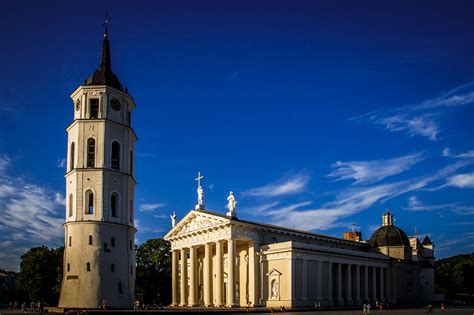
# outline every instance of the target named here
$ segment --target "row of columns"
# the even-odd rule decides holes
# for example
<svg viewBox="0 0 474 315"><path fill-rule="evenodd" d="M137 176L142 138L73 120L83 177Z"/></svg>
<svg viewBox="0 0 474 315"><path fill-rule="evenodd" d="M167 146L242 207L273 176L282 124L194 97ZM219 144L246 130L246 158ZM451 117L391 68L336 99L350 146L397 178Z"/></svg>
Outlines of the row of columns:
<svg viewBox="0 0 474 315"><path fill-rule="evenodd" d="M390 289L389 280L391 278L387 267L382 267L354 264L347 264L335 262L312 261L316 263L315 270L316 277L315 290L311 297L321 302L325 302L329 305L360 305L365 302L384 302L391 299L394 291ZM310 281L308 270L308 260L303 260L302 269L302 282L301 284L302 291L296 300L308 301L308 281ZM301 285L295 280L293 283L293 294L296 294L296 286ZM323 275L323 266L326 266L325 271L328 275Z"/></svg>
<svg viewBox="0 0 474 315"><path fill-rule="evenodd" d="M172 251L172 305L177 306L195 306L199 304L198 297L198 286L199 272L197 269L197 251L199 246L193 246ZM220 241L204 244L204 253L202 279L203 295L203 301L204 306L209 307L213 306L220 307L224 306L223 292L224 280L224 268L223 264L224 252L224 243ZM236 275L235 271L236 265L236 240L230 238L227 242L227 252L228 266L226 271L227 275L226 307L232 307L236 306L235 294L236 292ZM258 243L250 242L248 248L248 254L249 278L248 276L249 300L253 306L258 304L258 281L259 283L258 262L256 255L258 248ZM212 262L213 251L213 246L215 246L216 260L215 267ZM190 274L187 275L188 266L187 257L188 251L190 260L189 264ZM215 284L216 288L213 290L213 271L215 271ZM215 303L213 303L213 291L216 293L215 299ZM181 273L178 272L178 264L180 264ZM189 291L188 288L188 277L189 279Z"/></svg>

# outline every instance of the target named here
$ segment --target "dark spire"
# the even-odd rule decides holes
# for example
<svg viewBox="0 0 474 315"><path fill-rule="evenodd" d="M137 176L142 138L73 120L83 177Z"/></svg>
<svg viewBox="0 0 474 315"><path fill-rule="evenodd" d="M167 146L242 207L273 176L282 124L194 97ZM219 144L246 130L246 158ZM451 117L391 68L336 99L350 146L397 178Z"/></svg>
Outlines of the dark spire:
<svg viewBox="0 0 474 315"><path fill-rule="evenodd" d="M111 63L110 45L108 37L108 24L110 20L110 16L106 15L104 23L104 33L102 47L100 63L99 68L86 80L85 85L107 85L123 91L122 85L116 75L112 72Z"/></svg>
<svg viewBox="0 0 474 315"><path fill-rule="evenodd" d="M104 35L101 54L101 60L100 67L105 69L111 71L111 67L110 48L110 44L108 38L108 24L110 20L110 15L109 17L106 13L104 24L103 23L104 29Z"/></svg>

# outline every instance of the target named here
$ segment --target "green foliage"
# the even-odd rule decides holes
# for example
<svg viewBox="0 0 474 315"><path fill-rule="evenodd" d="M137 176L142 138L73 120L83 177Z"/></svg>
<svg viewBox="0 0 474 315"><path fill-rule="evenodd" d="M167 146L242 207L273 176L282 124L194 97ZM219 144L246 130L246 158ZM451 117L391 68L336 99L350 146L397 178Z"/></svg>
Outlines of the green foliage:
<svg viewBox="0 0 474 315"><path fill-rule="evenodd" d="M62 272L63 246L55 249L43 246L32 248L27 252L21 256L20 271L18 275L17 288L23 301L42 301L52 305L57 305L59 296L62 278Z"/></svg>
<svg viewBox="0 0 474 315"><path fill-rule="evenodd" d="M459 294L464 295L468 294L472 297L474 290L474 253L471 254L454 256L436 261L435 279L437 292L445 293L447 298L455 299L459 298Z"/></svg>
<svg viewBox="0 0 474 315"><path fill-rule="evenodd" d="M163 305L167 305L171 303L171 261L170 244L166 241L160 238L156 239L151 239L137 247L136 256L137 267L136 278L136 294L143 294L144 303L163 303Z"/></svg>

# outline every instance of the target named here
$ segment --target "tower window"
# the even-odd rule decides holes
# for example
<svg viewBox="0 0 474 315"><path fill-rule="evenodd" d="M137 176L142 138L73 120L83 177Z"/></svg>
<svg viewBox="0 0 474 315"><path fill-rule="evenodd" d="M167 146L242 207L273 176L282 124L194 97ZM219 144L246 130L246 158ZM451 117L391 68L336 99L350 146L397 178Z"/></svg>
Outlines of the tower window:
<svg viewBox="0 0 474 315"><path fill-rule="evenodd" d="M118 202L118 195L115 193L114 192L111 196L110 204L111 216L114 217L118 217L118 208L117 210Z"/></svg>
<svg viewBox="0 0 474 315"><path fill-rule="evenodd" d="M115 247L115 237L112 237L111 240L111 247Z"/></svg>
<svg viewBox="0 0 474 315"><path fill-rule="evenodd" d="M67 263L67 270L69 273L70 269L70 265L71 264Z"/></svg>
<svg viewBox="0 0 474 315"><path fill-rule="evenodd" d="M104 252L110 252L110 249L108 247L108 243L104 243Z"/></svg>
<svg viewBox="0 0 474 315"><path fill-rule="evenodd" d="M70 146L70 170L73 170L75 165L74 166L75 160L75 145L73 141Z"/></svg>
<svg viewBox="0 0 474 315"><path fill-rule="evenodd" d="M131 111L128 111L128 118L127 116L128 120L128 125L131 126L132 116L132 115Z"/></svg>
<svg viewBox="0 0 474 315"><path fill-rule="evenodd" d="M88 214L93 214L94 212L94 195L92 191L91 190L87 190L85 195L86 205L85 213Z"/></svg>
<svg viewBox="0 0 474 315"><path fill-rule="evenodd" d="M92 235L89 235L89 245L92 245L93 243L92 239Z"/></svg>
<svg viewBox="0 0 474 315"><path fill-rule="evenodd" d="M122 294L123 294L123 291L122 284L120 281L118 284L119 293Z"/></svg>
<svg viewBox="0 0 474 315"><path fill-rule="evenodd" d="M90 119L96 119L98 118L99 104L99 99L90 99L90 112L89 110L90 115Z"/></svg>
<svg viewBox="0 0 474 315"><path fill-rule="evenodd" d="M111 272L115 272L115 264L111 264Z"/></svg>
<svg viewBox="0 0 474 315"><path fill-rule="evenodd" d="M133 222L133 201L131 198L130 202L129 217L129 221L132 222Z"/></svg>
<svg viewBox="0 0 474 315"><path fill-rule="evenodd" d="M131 240L129 241L130 247L130 252L132 249L132 241Z"/></svg>
<svg viewBox="0 0 474 315"><path fill-rule="evenodd" d="M73 215L73 196L72 192L69 196L69 217L72 217Z"/></svg>
<svg viewBox="0 0 474 315"><path fill-rule="evenodd" d="M112 144L111 164L111 166L112 169L120 170L120 145L117 141L113 141Z"/></svg>
<svg viewBox="0 0 474 315"><path fill-rule="evenodd" d="M87 141L87 167L95 167L95 139L91 138L90 137Z"/></svg>
<svg viewBox="0 0 474 315"><path fill-rule="evenodd" d="M69 246L72 246L72 236L69 236Z"/></svg>
<svg viewBox="0 0 474 315"><path fill-rule="evenodd" d="M86 267L86 271L88 271L89 272L91 268L91 266L90 262L87 262Z"/></svg>
<svg viewBox="0 0 474 315"><path fill-rule="evenodd" d="M133 274L133 266L130 266L130 274Z"/></svg>

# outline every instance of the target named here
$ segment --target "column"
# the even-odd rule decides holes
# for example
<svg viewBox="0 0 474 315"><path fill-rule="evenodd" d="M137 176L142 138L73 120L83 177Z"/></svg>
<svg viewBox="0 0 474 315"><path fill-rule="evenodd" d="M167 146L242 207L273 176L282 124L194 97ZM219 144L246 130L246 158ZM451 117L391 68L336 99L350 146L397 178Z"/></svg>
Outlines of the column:
<svg viewBox="0 0 474 315"><path fill-rule="evenodd" d="M307 297L308 280L307 267L308 262L307 259L303 259L302 264L302 299L303 301L307 301L308 298Z"/></svg>
<svg viewBox="0 0 474 315"><path fill-rule="evenodd" d="M334 304L333 301L333 286L332 267L332 263L330 260L328 263L328 305L332 306Z"/></svg>
<svg viewBox="0 0 474 315"><path fill-rule="evenodd" d="M321 261L317 261L317 298L318 302L321 302L322 298L322 263Z"/></svg>
<svg viewBox="0 0 474 315"><path fill-rule="evenodd" d="M186 248L182 248L181 251L181 268L180 295L180 305L182 306L186 306L187 302L186 296L187 280L187 252Z"/></svg>
<svg viewBox="0 0 474 315"><path fill-rule="evenodd" d="M376 273L376 267L372 267L372 289L373 289L372 293L372 297L374 304L377 299L377 290Z"/></svg>
<svg viewBox="0 0 474 315"><path fill-rule="evenodd" d="M259 250L259 242L251 241L249 245L249 285L248 283L249 291L249 300L252 306L259 305L259 295L260 289L259 291L260 283L259 266L258 259L256 254Z"/></svg>
<svg viewBox="0 0 474 315"><path fill-rule="evenodd" d="M190 272L189 279L190 277L189 298L189 306L196 306L197 304L197 292L196 261L196 248L194 247L190 247Z"/></svg>
<svg viewBox="0 0 474 315"><path fill-rule="evenodd" d="M222 249L223 244L219 241L217 241L216 244L216 292L217 294L216 299L216 303L218 307L222 307L223 305L223 251L223 247Z"/></svg>
<svg viewBox="0 0 474 315"><path fill-rule="evenodd" d="M235 259L236 245L234 240L230 239L228 241L228 274L227 297L227 307L231 307L235 306L235 279L234 275L235 263Z"/></svg>
<svg viewBox="0 0 474 315"><path fill-rule="evenodd" d="M179 284L178 273L179 253L177 250L173 250L172 253L172 305L176 307L179 303L179 295L178 290Z"/></svg>
<svg viewBox="0 0 474 315"><path fill-rule="evenodd" d="M380 299L382 303L385 299L384 294L384 268L382 267L380 267Z"/></svg>
<svg viewBox="0 0 474 315"><path fill-rule="evenodd" d="M337 305L344 305L344 301L342 297L342 265L341 263L337 263Z"/></svg>
<svg viewBox="0 0 474 315"><path fill-rule="evenodd" d="M211 248L211 244L206 242L205 247L204 263L203 270L203 275L204 305L207 307L212 306L211 291L212 288L211 283L212 280L211 275L211 255L212 253Z"/></svg>
<svg viewBox="0 0 474 315"><path fill-rule="evenodd" d="M362 305L360 288L361 290L360 274L361 270L360 265L356 265L356 271L355 269L356 274L355 281L356 282L355 285L356 290L355 293L355 303L358 305Z"/></svg>
<svg viewBox="0 0 474 315"><path fill-rule="evenodd" d="M349 264L347 264L346 271L346 299L345 304L348 305L353 305L352 292L352 275L351 271L352 266Z"/></svg>
<svg viewBox="0 0 474 315"><path fill-rule="evenodd" d="M364 303L368 302L369 300L369 282L368 278L369 272L369 268L366 264L364 267Z"/></svg>

